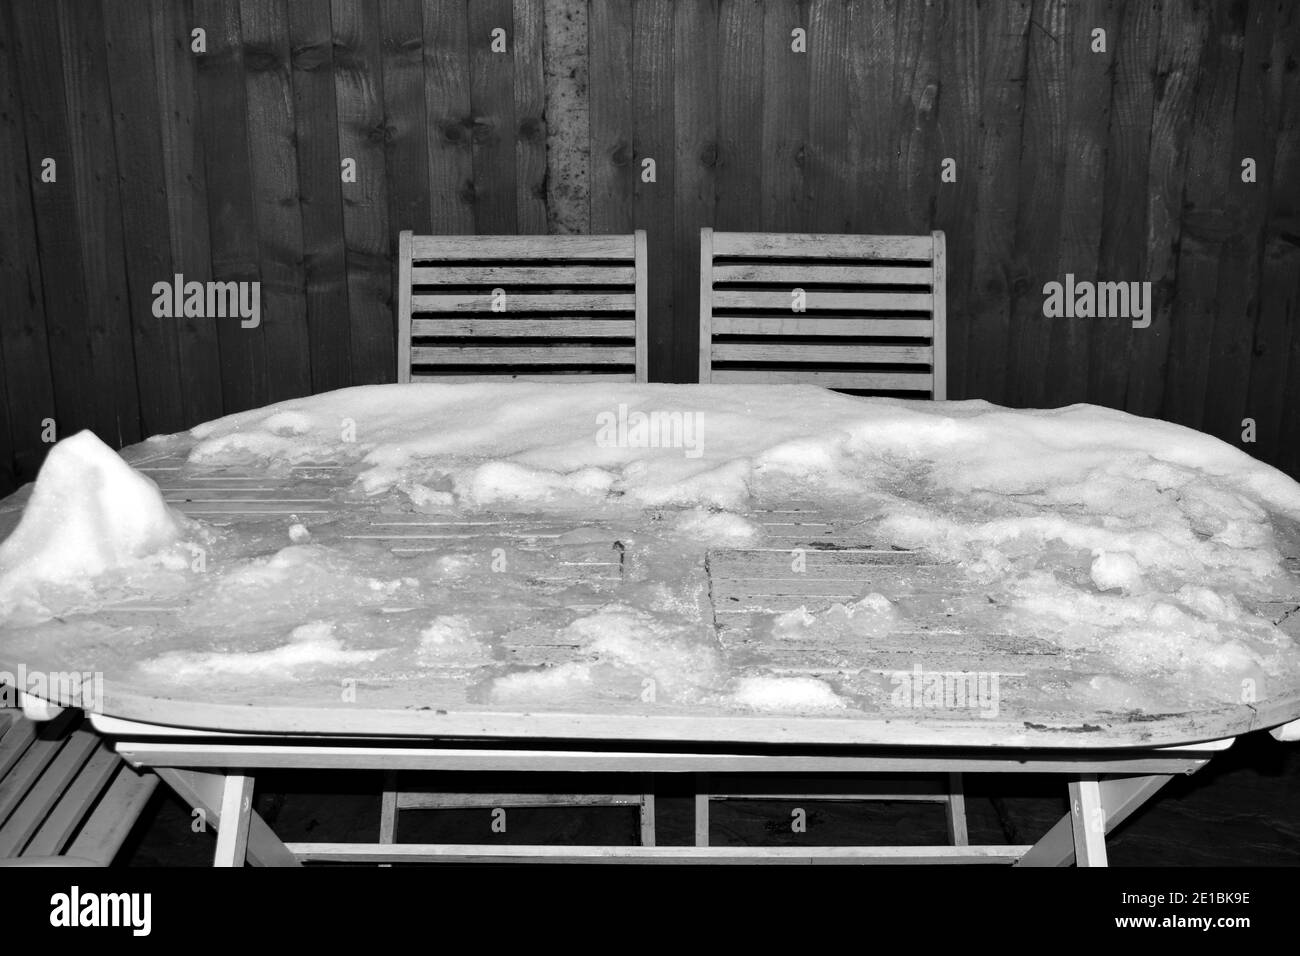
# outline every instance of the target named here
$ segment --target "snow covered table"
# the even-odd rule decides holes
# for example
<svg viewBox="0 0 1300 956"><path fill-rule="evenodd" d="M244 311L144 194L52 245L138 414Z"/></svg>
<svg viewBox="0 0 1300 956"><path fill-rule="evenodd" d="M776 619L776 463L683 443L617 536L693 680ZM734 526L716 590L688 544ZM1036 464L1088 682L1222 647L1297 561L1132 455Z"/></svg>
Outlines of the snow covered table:
<svg viewBox="0 0 1300 956"><path fill-rule="evenodd" d="M1300 485L1227 445L1187 429L1091 407L1018 413L980 403L916 403L857 399L806 386L391 385L347 390L244 413L128 448L119 459L86 433L55 446L37 484L0 504L0 548L0 672L102 674L93 701L26 684L34 696L91 707L96 725L131 762L154 767L213 822L233 813L240 825L223 829L222 858L259 860L457 858L810 858L822 850L712 849L703 826L694 848L283 846L247 809L253 771L267 767L700 773L699 815L707 820L708 794L754 792L757 774L930 773L944 787L962 772L1045 771L1068 777L1076 811L1035 847L965 847L959 797L946 796L955 846L825 849L832 859L1054 862L1105 860L1102 836L1175 773L1191 772L1237 735L1300 717L1300 652L1297 647Z"/></svg>

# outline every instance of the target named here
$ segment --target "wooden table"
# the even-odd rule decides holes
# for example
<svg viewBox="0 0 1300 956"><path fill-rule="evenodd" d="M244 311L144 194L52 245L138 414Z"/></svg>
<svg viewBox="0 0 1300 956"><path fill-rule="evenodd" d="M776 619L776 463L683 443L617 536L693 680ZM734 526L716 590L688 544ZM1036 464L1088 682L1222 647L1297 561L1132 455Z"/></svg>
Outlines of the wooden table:
<svg viewBox="0 0 1300 956"><path fill-rule="evenodd" d="M1105 666L1091 656L980 626L991 604L956 566L862 537L853 515L788 500L748 515L765 530L761 540L744 548L712 548L682 573L699 575L700 613L712 620L722 657L751 673L822 676L869 694L884 674L906 672L922 654L929 671L999 673L1007 693L996 717L959 709L853 711L827 714L742 713L699 700L646 702L635 695L592 700L577 708L520 707L473 698L463 674L376 676L359 702L340 699L337 683L324 679L230 696L229 688L188 687L180 693L139 678L105 630L156 646L184 638L182 604L134 599L2 638L0 668L102 670L107 694L92 723L132 765L152 768L219 831L216 860L223 865L343 861L475 860L989 862L1105 865L1104 836L1176 774L1194 772L1241 733L1285 725L1300 716L1300 686L1277 687L1251 703L1158 714L1084 713L1054 702L1050 688ZM306 525L316 544L384 548L385 560L420 560L447 548L510 549L547 556L547 572L527 579L541 616L572 611L572 586L589 587L592 609L637 585L637 542L670 513L643 512L632 527L609 515L494 514L436 515L347 494L352 475L336 463L316 461L278 474L190 465L175 440L127 448L123 457L159 483L173 508L223 527L240 541L281 534L291 521ZM251 809L256 772L273 768L417 771L605 772L631 775L645 794L641 847L369 844L283 844ZM949 846L730 848L709 846L708 805L722 795L787 795L834 798L926 800L946 806ZM965 829L961 774L1028 772L1061 775L1067 784L1072 811L1033 846L970 846ZM775 612L851 599L878 590L910 610L911 630L864 648L764 639L761 621ZM690 774L696 783L696 845L655 846L652 774ZM554 628L522 629L502 639L502 666L558 666L580 657L581 648L554 639ZM1296 633L1300 587L1259 609ZM16 523L25 492L0 503L0 538ZM41 701L28 699L29 714L44 716Z"/></svg>

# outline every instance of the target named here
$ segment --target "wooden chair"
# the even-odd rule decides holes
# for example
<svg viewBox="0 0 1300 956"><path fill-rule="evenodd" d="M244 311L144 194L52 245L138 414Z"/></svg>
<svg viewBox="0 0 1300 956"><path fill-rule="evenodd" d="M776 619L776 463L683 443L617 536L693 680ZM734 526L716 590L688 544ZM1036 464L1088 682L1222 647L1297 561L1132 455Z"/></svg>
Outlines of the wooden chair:
<svg viewBox="0 0 1300 956"><path fill-rule="evenodd" d="M406 231L400 233L398 288L398 381L464 382L489 380L647 382L647 261L645 232L639 230L630 235L468 236L425 236Z"/></svg>
<svg viewBox="0 0 1300 956"><path fill-rule="evenodd" d="M808 383L839 389L938 400L946 399L945 237L939 230L927 236L871 236L716 232L706 227L701 231L700 354L699 380L704 383Z"/></svg>
<svg viewBox="0 0 1300 956"><path fill-rule="evenodd" d="M159 779L153 772L136 772L93 731L78 710L67 710L48 723L36 724L15 710L0 710L0 866L109 866L150 799Z"/></svg>

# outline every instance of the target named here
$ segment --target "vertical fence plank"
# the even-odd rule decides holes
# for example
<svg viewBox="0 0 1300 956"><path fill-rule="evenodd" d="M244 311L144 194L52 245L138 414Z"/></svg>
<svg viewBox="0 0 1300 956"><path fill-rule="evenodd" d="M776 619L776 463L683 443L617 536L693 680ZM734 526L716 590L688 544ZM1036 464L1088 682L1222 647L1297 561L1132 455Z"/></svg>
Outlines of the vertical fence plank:
<svg viewBox="0 0 1300 956"><path fill-rule="evenodd" d="M172 273L182 274L186 281L206 282L212 278L207 186L197 83L197 65L191 35L195 20L189 1L151 0L154 59L168 232ZM206 315L174 318L178 333L179 375L185 423L190 426L221 416L223 407L222 368L216 318Z"/></svg>
<svg viewBox="0 0 1300 956"><path fill-rule="evenodd" d="M288 0L288 20L294 124L300 197L312 392L342 388L351 382L350 331L342 204L342 169L339 155L329 0Z"/></svg>
<svg viewBox="0 0 1300 956"><path fill-rule="evenodd" d="M589 9L590 43L589 47L591 219L591 231L596 234L628 233L633 227L632 200L636 173L633 160L632 41L632 0L610 0L590 4ZM653 259L649 267L656 273L664 267Z"/></svg>
<svg viewBox="0 0 1300 956"><path fill-rule="evenodd" d="M395 322L392 310L392 256L389 231L387 176L384 153L384 104L379 12L372 4L361 4L347 0L333 0L331 8L335 89L340 157L356 160L357 182L343 184L343 221L350 316L350 346L353 384L374 384L396 380Z"/></svg>
<svg viewBox="0 0 1300 956"><path fill-rule="evenodd" d="M906 234L926 234L934 228L939 169L937 152L938 132L938 104L943 94L940 87L938 46L940 17L937 3L902 3L895 17L894 32L898 60L893 64L895 108L898 124L895 142L889 192L896 196L886 221L891 231Z"/></svg>
<svg viewBox="0 0 1300 956"><path fill-rule="evenodd" d="M546 186L547 152L547 132L543 67L544 27L544 0L515 0L514 9L512 56L514 61L513 94L516 118L515 128L512 132L515 144L516 207L517 231L521 234L545 234L547 229Z"/></svg>
<svg viewBox="0 0 1300 956"><path fill-rule="evenodd" d="M104 0L105 42L119 177L124 255L138 382L141 424L145 434L170 433L182 429L186 424L180 383L179 316L155 316L153 286L161 280L171 287L173 276L167 198L161 139L161 106L158 100L151 23L145 18L132 15L132 6L119 0Z"/></svg>
<svg viewBox="0 0 1300 956"><path fill-rule="evenodd" d="M0 355L3 377L0 398L7 410L4 458L0 462L0 481L7 490L33 479L49 446L41 441L42 420L56 417L55 393L47 338L42 263L39 259L32 197L38 187L40 149L26 142L24 120L27 112L19 96L11 7L0 12L0 155L0 233Z"/></svg>
<svg viewBox="0 0 1300 956"><path fill-rule="evenodd" d="M423 11L425 96L432 230L438 234L474 234L472 196L472 136L473 124L469 90L468 42L465 4L454 0L426 0Z"/></svg>
<svg viewBox="0 0 1300 956"><path fill-rule="evenodd" d="M1159 30L1160 0L1134 0L1125 6L1118 30L1107 34L1114 46L1114 82L1107 140L1104 203L1098 264L1098 275L1109 281L1148 281L1147 254L1147 182L1154 86L1153 70ZM1088 401L1112 407L1124 407L1135 340L1149 330L1133 329L1131 323L1111 320L1091 327L1088 369Z"/></svg>
<svg viewBox="0 0 1300 956"><path fill-rule="evenodd" d="M242 0L240 9L244 51L243 60L247 90L247 121L256 208L264 333L267 355L275 374L268 376L268 399L274 402L311 393L311 353L307 321L306 280L303 264L304 247L294 119L287 15L283 0Z"/></svg>
<svg viewBox="0 0 1300 956"><path fill-rule="evenodd" d="M896 0L847 5L846 31L849 43L846 53L848 72L847 111L843 120L847 125L847 143L843 165L847 191L845 210L851 226L847 231L881 234L897 232L902 222L902 198L896 190L899 170L898 148L907 136L905 112L897 96L903 64L915 52L899 47L897 41L914 39L898 31L899 19L906 19L917 6L909 4L905 12Z"/></svg>
<svg viewBox="0 0 1300 956"><path fill-rule="evenodd" d="M1043 364L1054 329L1066 320L1043 316L1043 284L1064 278L1058 274L1058 256L1066 159L1065 152L1069 58L1068 54L1067 5L1061 0L1035 0L1029 34L1029 68L1019 173L1021 183L1014 261L1017 282L1013 292L1010 335L1011 401L1018 406L1042 407L1048 404Z"/></svg>
<svg viewBox="0 0 1300 956"><path fill-rule="evenodd" d="M135 442L141 438L139 402L136 385L137 373L131 331L132 321L122 244L122 215L117 187L119 173L115 147L105 48L103 10L99 3L82 4L61 0L58 8L66 102L73 156L79 174L72 179L76 190L77 224L87 301L96 404L93 416L99 436L116 447Z"/></svg>
<svg viewBox="0 0 1300 956"><path fill-rule="evenodd" d="M834 233L852 231L852 222L845 209L852 185L847 180L847 128L845 118L848 112L848 35L844 5L836 0L813 0L810 10L809 45L810 93L809 140L805 155L805 174L810 203L810 218L806 225L806 230Z"/></svg>
<svg viewBox="0 0 1300 956"><path fill-rule="evenodd" d="M1226 234L1218 266L1219 276L1212 335L1199 346L1208 350L1208 373L1203 398L1203 430L1228 442L1241 445L1242 421L1246 417L1255 331L1259 316L1262 242L1272 178L1277 119L1281 104L1273 97L1274 87L1270 77L1277 8L1266 0L1248 6L1239 80L1232 112L1232 148L1226 165L1227 181L1220 214ZM1256 162L1255 182L1243 182L1242 160L1248 156Z"/></svg>
<svg viewBox="0 0 1300 956"><path fill-rule="evenodd" d="M1119 23L1115 0L1086 0L1069 8L1069 19L1060 43L1067 47L1070 80L1065 135L1065 158L1057 277L1071 273L1079 280L1092 282L1098 280L1098 259L1106 194L1106 150L1113 81L1113 68ZM1088 400L1090 337L1118 324L1132 328L1126 318L1094 318L1074 316L1054 321L1043 368L1046 376L1042 392L1055 406ZM1120 274L1100 277L1108 280L1131 281L1140 278L1131 265ZM1105 30L1105 51L1095 51L1092 30Z"/></svg>
<svg viewBox="0 0 1300 956"><path fill-rule="evenodd" d="M945 232L948 267L946 284L948 301L947 348L948 396L956 400L968 396L969 363L967 341L973 320L975 235L978 216L979 153L981 116L981 34L977 8L968 3L946 3L939 25L938 101L937 106L937 148L930 173L935 183L935 227ZM955 181L942 181L942 164L952 159Z"/></svg>
<svg viewBox="0 0 1300 956"><path fill-rule="evenodd" d="M670 0L642 0L634 5L633 16L634 211L636 227L647 230L649 271L664 278L675 265L676 250L673 243L675 148L673 54L673 12ZM676 312L671 281L651 281L649 293L649 371L651 380L671 381L678 375L673 367L673 337L678 326L690 321ZM643 163L649 157L656 161L655 182L644 182Z"/></svg>
<svg viewBox="0 0 1300 956"><path fill-rule="evenodd" d="M553 0L545 5L545 39L544 48L546 135L546 169L545 173L548 230L559 235L591 232L591 132L589 99L590 81L588 58L590 24L586 0Z"/></svg>
<svg viewBox="0 0 1300 956"><path fill-rule="evenodd" d="M764 229L780 232L803 232L808 214L803 176L809 130L809 56L808 52L809 6L807 0L779 0L764 5L763 58L761 180L761 219ZM795 29L803 30L803 52L793 50ZM685 106L678 101L679 120ZM685 40L679 35L679 48Z"/></svg>
<svg viewBox="0 0 1300 956"><path fill-rule="evenodd" d="M207 53L198 55L198 84L201 124L204 131L204 168L208 187L211 265L213 281L261 281L258 251L258 221L253 197L240 17L237 0L194 0L194 26L206 30ZM265 405L269 399L267 352L263 325L246 328L238 318L216 319L220 348L224 409L228 413Z"/></svg>
<svg viewBox="0 0 1300 956"><path fill-rule="evenodd" d="M1254 328L1253 356L1246 414L1256 420L1258 435L1257 455L1282 467L1294 476L1300 475L1300 412L1300 291L1300 192L1300 70L1286 65L1300 63L1300 9L1293 3L1280 2L1278 27L1274 30L1270 72L1274 100L1281 105L1277 123L1261 258L1258 319Z"/></svg>
<svg viewBox="0 0 1300 956"><path fill-rule="evenodd" d="M108 401L108 393L98 393L88 302L86 296L79 229L77 177L90 174L76 165L69 127L59 45L58 9L55 4L15 5L11 12L18 79L29 153L24 167L30 172L37 254L42 265L41 274L59 437L97 425L99 405ZM57 182L41 182L42 163L47 157L56 163Z"/></svg>
<svg viewBox="0 0 1300 956"><path fill-rule="evenodd" d="M966 340L965 396L1004 404L1010 401L1011 384L1009 355L1012 299L1018 284L1027 285L1029 280L1014 268L1015 229L1021 198L1018 165L1023 136L1023 115L1028 75L1029 36L1032 9L1029 0L1000 5L982 24L980 53L981 117L977 159L970 172L977 177L975 235L969 253L972 259L972 294Z"/></svg>
<svg viewBox="0 0 1300 956"><path fill-rule="evenodd" d="M510 0L484 0L468 5L468 25L473 154L473 189L475 228L479 234L514 234L517 230L514 80L513 51L518 39L513 33L513 12ZM504 52L493 51L494 44L504 47ZM503 30L504 40L493 34Z"/></svg>
<svg viewBox="0 0 1300 956"><path fill-rule="evenodd" d="M1187 155L1187 172L1182 199L1181 232L1178 249L1175 314L1171 332L1162 417L1200 429L1203 422L1203 399L1209 386L1210 356L1208 345L1212 337L1220 276L1219 267L1231 229L1227 225L1234 211L1225 203L1232 167L1237 165L1232 154L1234 108L1242 58L1243 21L1236 18L1236 11L1244 12L1244 6L1228 8L1214 5L1209 39L1205 47L1192 118L1192 134Z"/></svg>
<svg viewBox="0 0 1300 956"><path fill-rule="evenodd" d="M409 228L418 234L428 234L432 230L429 195L427 117L425 99L422 8L418 0L385 0L382 4L384 124L385 155L389 189L390 248L396 243L396 233Z"/></svg>
<svg viewBox="0 0 1300 956"><path fill-rule="evenodd" d="M760 123L765 62L763 44L763 9L755 0L721 0L716 49L718 79L717 83L719 159L716 175L716 207L714 225L720 231L755 231L763 228L761 202L754 201L761 196L763 129Z"/></svg>
<svg viewBox="0 0 1300 956"><path fill-rule="evenodd" d="M718 59L713 55L718 43L718 4L713 0L692 4L678 4L674 11L673 68L675 79L674 115L677 134L674 161L675 186L674 233L672 257L673 300L678 321L673 330L672 381L692 381L698 380L700 280L700 229L714 223L716 178L719 150L716 105L718 98Z"/></svg>
<svg viewBox="0 0 1300 956"><path fill-rule="evenodd" d="M1132 359L1125 409L1138 415L1154 416L1160 414L1163 403L1172 322L1174 317L1183 195L1189 143L1193 135L1192 118L1198 72L1209 33L1207 9L1185 8L1181 16L1161 17L1154 74L1155 82L1149 152L1147 257L1154 302L1151 326L1134 332Z"/></svg>

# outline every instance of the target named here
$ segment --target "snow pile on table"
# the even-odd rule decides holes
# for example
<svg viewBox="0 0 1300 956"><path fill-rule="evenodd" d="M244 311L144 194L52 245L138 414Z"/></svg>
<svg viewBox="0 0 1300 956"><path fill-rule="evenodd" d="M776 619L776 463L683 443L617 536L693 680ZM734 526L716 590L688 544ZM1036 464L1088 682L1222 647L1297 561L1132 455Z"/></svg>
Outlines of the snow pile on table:
<svg viewBox="0 0 1300 956"><path fill-rule="evenodd" d="M757 665L724 652L699 601L704 550L769 546L753 511L796 498L857 523L861 540L927 551L983 585L980 603L997 602L999 627L1068 649L1104 652L1114 669L1044 693L1074 695L1123 710L1177 707L1192 699L1237 702L1243 681L1265 681L1300 668L1300 651L1252 605L1294 592L1275 522L1300 520L1300 484L1225 443L1186 428L1087 405L1017 412L979 401L936 403L857 399L808 386L535 385L417 385L350 388L234 415L159 440L159 449L186 455L192 467L238 466L254 473L286 474L291 466L329 461L348 477L337 504L377 502L396 515L460 517L508 512L543 514L572 528L534 556L513 553L503 574L491 554L447 542L434 553L399 561L378 545L340 541L338 533L291 515L271 538L219 543L209 555L209 573L187 577L185 622L198 646L157 654L146 666L159 679L301 674L370 663L378 680L478 670L471 697L489 705L540 707L596 695L624 700L716 701L755 712L836 712L868 704L863 692L819 678L755 672ZM97 573L174 545L183 532L152 484L79 436L54 449L19 530L0 549L0 594L23 584ZM771 615L765 634L784 644L871 642L908 627L907 610L864 584L855 599ZM584 545L582 520L623 521L636 541L620 585L586 581L561 586L539 608L535 583L565 561L561 549ZM567 648L573 660L549 667L502 657L503 634L538 648ZM256 624L256 647L229 637Z"/></svg>
<svg viewBox="0 0 1300 956"><path fill-rule="evenodd" d="M181 541L189 522L167 508L155 483L134 470L90 431L83 431L58 443L49 453L18 527L0 546L0 611L17 605L38 606L44 591L52 587L77 590L88 585L90 578L133 565Z"/></svg>

